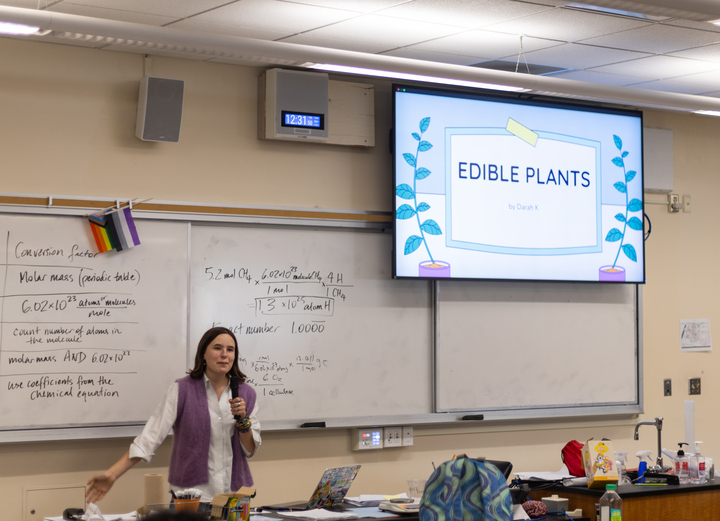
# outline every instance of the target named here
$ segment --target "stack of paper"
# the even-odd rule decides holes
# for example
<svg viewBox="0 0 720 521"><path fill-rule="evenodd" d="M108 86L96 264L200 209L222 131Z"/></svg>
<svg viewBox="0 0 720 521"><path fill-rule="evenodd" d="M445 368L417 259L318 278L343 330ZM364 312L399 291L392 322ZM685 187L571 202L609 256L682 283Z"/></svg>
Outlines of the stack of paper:
<svg viewBox="0 0 720 521"><path fill-rule="evenodd" d="M326 521L330 521L355 519L359 518L357 514L348 512L336 512L323 509L310 509L312 510L283 512L283 511L277 512L280 516L302 520L317 521L315 520Z"/></svg>

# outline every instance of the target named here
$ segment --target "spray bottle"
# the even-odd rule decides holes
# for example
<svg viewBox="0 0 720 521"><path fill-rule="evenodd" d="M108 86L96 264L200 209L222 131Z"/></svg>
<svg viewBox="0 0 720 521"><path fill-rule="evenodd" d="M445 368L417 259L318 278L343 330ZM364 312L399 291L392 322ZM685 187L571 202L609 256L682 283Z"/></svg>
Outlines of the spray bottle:
<svg viewBox="0 0 720 521"><path fill-rule="evenodd" d="M638 483L644 483L645 479L643 476L646 471L648 466L648 462L653 463L650 457L651 451L649 450L641 450L637 451L636 455L639 459L638 472L638 479L635 481ZM647 459L647 461L644 460Z"/></svg>

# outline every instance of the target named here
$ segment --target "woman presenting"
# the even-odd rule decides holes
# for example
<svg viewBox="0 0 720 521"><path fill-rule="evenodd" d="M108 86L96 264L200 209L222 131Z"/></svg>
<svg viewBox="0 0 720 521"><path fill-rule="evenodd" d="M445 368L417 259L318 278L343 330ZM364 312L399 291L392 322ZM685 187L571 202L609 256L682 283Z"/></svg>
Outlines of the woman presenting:
<svg viewBox="0 0 720 521"><path fill-rule="evenodd" d="M194 365L189 375L174 382L141 433L133 442L127 453L107 471L93 477L88 481L87 500L92 503L101 500L119 477L141 460L149 463L157 448L173 428L174 437L168 480L173 491L196 487L202 492L200 509L207 508L215 494L234 492L242 486L252 486L253 482L247 460L254 454L261 443L260 425L257 419L256 392L245 381L245 376L239 369L237 359L237 341L230 329L215 327L205 332L198 345ZM231 399L230 376L235 376L239 379L238 398Z"/></svg>

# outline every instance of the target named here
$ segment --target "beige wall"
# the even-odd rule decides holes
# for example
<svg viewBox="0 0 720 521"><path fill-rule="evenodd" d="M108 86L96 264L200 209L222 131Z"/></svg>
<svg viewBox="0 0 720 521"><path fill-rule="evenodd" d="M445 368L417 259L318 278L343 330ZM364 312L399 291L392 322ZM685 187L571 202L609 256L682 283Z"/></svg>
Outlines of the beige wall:
<svg viewBox="0 0 720 521"><path fill-rule="evenodd" d="M154 198L163 200L381 211L393 211L391 168L387 140L390 117L390 83L376 82L376 148L368 150L323 145L265 142L256 140L256 79L261 69L157 57L153 58L152 75L186 80L186 93L180 144L144 143L133 137L138 85L143 72L142 56L12 40L0 38L0 139L2 192L79 196ZM716 327L719 322L715 301L720 290L717 269L720 211L713 201L720 199L720 178L715 170L720 161L720 119L652 111L645 114L645 125L674 130L675 192L693 195L693 213L669 214L665 206L649 205L645 208L654 228L646 248L648 281L644 288L645 419L665 416L664 444L667 448L684 438L684 405L689 377L702 376L703 394L696 398L696 437L705 441L705 454L720 457L719 422L710 400L718 395L718 362L715 353L679 354L679 319L708 317ZM639 443L631 440L635 418L607 421L533 422L475 427L415 427L415 447L364 453L351 452L348 431L265 433L263 446L250 465L258 488L258 503L301 498L309 494L320 471L331 465L358 463L364 465L351 494L401 492L407 478L428 477L432 461L439 463L458 453L512 460L517 470L548 470L560 467L560 449L568 440L605 436L614 440L617 449L630 451L655 447L655 432L644 426ZM80 484L112 463L126 450L129 439L0 444L0 501L5 519L22 519L24 489L41 485ZM130 511L142 502L142 474L167 471L170 443L164 443L151 465L141 464L122 479L101 505L106 512ZM612 386L612 361L598 359L597 367L588 367L588 376L607 378ZM662 397L662 379L673 378L674 396Z"/></svg>

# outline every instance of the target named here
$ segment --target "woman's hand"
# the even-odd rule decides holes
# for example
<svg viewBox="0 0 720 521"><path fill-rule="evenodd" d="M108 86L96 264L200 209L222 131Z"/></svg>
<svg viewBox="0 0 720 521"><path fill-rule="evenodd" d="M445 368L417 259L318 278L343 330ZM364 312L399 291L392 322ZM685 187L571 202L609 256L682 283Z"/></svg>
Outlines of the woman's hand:
<svg viewBox="0 0 720 521"><path fill-rule="evenodd" d="M87 483L88 486L86 494L86 500L90 503L95 503L103 498L113 485L116 479L117 478L108 471L94 476Z"/></svg>
<svg viewBox="0 0 720 521"><path fill-rule="evenodd" d="M229 400L231 407L231 411L233 416L237 416L243 419L247 414L245 401L239 397Z"/></svg>

